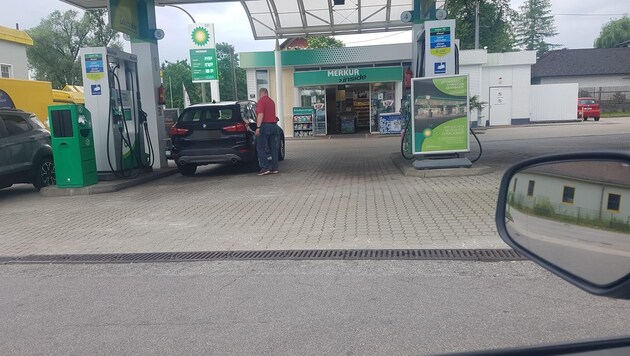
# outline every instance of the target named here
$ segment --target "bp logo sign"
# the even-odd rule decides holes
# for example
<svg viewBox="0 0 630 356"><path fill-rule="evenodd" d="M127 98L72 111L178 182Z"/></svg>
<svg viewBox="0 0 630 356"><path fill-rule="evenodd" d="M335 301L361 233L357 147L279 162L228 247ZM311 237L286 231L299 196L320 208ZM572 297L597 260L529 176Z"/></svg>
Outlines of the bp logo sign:
<svg viewBox="0 0 630 356"><path fill-rule="evenodd" d="M203 47L207 46L210 41L210 35L207 29L203 27L195 27L191 33L191 37L192 41L196 46Z"/></svg>

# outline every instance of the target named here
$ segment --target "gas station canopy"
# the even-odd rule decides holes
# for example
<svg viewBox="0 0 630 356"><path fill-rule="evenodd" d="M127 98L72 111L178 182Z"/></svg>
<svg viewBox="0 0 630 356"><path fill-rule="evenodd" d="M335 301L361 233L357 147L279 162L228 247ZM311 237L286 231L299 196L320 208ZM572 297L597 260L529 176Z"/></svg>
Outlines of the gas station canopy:
<svg viewBox="0 0 630 356"><path fill-rule="evenodd" d="M325 0L245 0L241 2L248 16L254 39L268 39L298 37L308 35L341 35L376 32L410 30L411 23L404 23L400 20L402 12L413 10L413 0L347 0L343 1ZM61 0L85 9L106 8L109 0ZM176 5L228 2L231 0L156 0L156 5ZM335 5L334 2L343 2L343 5Z"/></svg>
<svg viewBox="0 0 630 356"><path fill-rule="evenodd" d="M411 28L411 24L400 21L401 12L413 10L413 0L345 0L343 5L334 5L334 0L247 0L241 1L249 18L253 34L255 39L287 38L308 35L338 35L374 32L407 30Z"/></svg>

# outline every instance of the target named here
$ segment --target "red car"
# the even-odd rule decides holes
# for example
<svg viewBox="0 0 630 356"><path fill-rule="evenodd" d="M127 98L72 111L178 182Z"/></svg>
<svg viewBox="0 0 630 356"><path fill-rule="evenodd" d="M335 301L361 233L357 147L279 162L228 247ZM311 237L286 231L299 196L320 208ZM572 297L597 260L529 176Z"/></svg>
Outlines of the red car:
<svg viewBox="0 0 630 356"><path fill-rule="evenodd" d="M595 121L599 121L600 117L600 108L598 103L595 98L586 97L578 98L577 117L586 120L590 117L594 118Z"/></svg>

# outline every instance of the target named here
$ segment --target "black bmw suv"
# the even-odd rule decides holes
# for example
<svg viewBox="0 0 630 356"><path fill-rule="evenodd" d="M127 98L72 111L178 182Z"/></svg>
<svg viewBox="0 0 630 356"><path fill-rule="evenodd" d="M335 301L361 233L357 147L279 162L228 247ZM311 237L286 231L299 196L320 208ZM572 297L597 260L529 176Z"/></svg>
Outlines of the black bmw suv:
<svg viewBox="0 0 630 356"><path fill-rule="evenodd" d="M55 184L55 174L50 133L40 121L32 114L21 110L0 108L0 188L5 188L18 183L31 183L38 189L46 186Z"/></svg>
<svg viewBox="0 0 630 356"><path fill-rule="evenodd" d="M255 132L256 102L245 100L239 101L199 104L188 107L182 112L177 121L171 128L170 135L172 143L170 155L174 159L181 174L188 176L194 175L199 165L226 163L238 164L245 163L257 170L258 162L256 147ZM285 155L285 145L284 132L281 132L281 138L279 150L279 160L283 160Z"/></svg>

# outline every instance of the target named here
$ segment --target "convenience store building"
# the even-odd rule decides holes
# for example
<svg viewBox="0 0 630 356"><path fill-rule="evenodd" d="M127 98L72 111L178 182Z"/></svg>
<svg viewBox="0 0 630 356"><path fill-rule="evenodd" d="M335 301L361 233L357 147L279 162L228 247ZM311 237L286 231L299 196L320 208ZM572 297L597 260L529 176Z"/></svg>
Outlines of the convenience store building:
<svg viewBox="0 0 630 356"><path fill-rule="evenodd" d="M408 91L409 81L404 79L410 75L412 47L410 43L385 45L281 51L284 115L281 123L287 136L297 137L326 135L352 132L382 134L380 116L400 112L401 101ZM509 125L529 122L530 115L531 67L536 61L535 52L529 51L489 54L484 50L467 50L460 52L460 73L470 75L470 96L476 95L490 104L480 115L483 126L489 118L489 125ZM272 98L277 99L274 51L262 52L240 52L240 66L246 70L248 99L258 100L258 88L267 87ZM305 118L295 108L313 108L315 113L313 123L300 121ZM471 117L473 127L477 125L477 112L472 112ZM355 124L351 131L346 124L350 120ZM492 105L493 99L496 103L500 99L501 105Z"/></svg>

